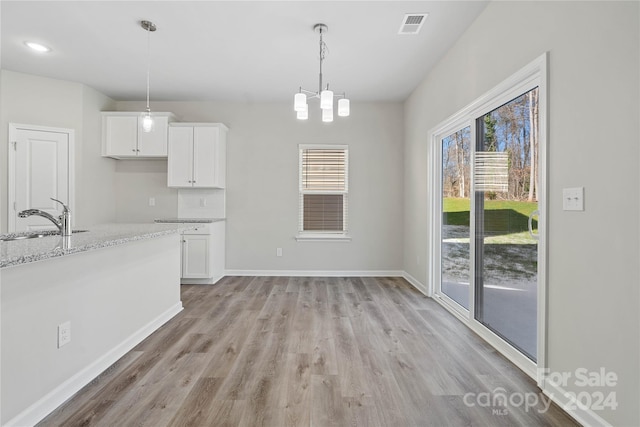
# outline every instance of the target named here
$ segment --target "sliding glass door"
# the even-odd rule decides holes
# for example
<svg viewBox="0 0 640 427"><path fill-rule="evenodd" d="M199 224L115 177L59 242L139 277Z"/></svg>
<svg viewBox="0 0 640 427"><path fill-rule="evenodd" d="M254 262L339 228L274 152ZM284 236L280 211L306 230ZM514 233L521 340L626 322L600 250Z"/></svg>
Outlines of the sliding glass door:
<svg viewBox="0 0 640 427"><path fill-rule="evenodd" d="M438 199L435 205L436 227L434 231L438 244L434 247L436 295L445 305L470 321L475 329L488 331L486 335L505 343L534 365L538 360L539 296L539 276L538 224L540 220L538 202L541 195L540 170L541 150L539 134L539 87L530 83L495 102L484 103L488 107L469 110L468 115L460 114L457 120L444 124L434 135L436 167L438 174L434 177Z"/></svg>
<svg viewBox="0 0 640 427"><path fill-rule="evenodd" d="M476 119L476 146L474 168L475 234L474 238L475 256L475 319L535 362L537 357L537 319L538 249L536 236L538 203L537 198L538 179L537 102L537 87Z"/></svg>
<svg viewBox="0 0 640 427"><path fill-rule="evenodd" d="M441 177L441 216L442 220L441 231L441 288L442 292L466 310L469 310L470 287L470 268L469 264L470 252L470 196L472 192L471 183L471 127L467 126L442 138L441 145L442 172Z"/></svg>

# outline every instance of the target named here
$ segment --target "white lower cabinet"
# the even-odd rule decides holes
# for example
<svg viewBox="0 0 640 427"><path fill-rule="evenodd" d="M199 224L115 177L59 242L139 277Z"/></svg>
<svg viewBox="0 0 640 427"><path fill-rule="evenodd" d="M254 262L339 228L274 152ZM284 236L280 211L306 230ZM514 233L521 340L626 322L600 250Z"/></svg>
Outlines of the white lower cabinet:
<svg viewBox="0 0 640 427"><path fill-rule="evenodd" d="M182 266L181 277L188 279L192 278L197 279L201 278L203 279L211 277L210 272L210 236L207 234L191 234L187 232L183 233L182 261Z"/></svg>
<svg viewBox="0 0 640 427"><path fill-rule="evenodd" d="M186 284L213 284L223 277L224 273L225 257L225 221L218 221L216 222L199 225L194 229L184 231L182 234L181 283Z"/></svg>

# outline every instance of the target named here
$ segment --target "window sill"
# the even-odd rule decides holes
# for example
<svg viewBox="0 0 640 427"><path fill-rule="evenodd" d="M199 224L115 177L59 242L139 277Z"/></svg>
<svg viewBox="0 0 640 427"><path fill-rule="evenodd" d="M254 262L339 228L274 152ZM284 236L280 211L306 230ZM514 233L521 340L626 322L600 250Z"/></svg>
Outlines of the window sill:
<svg viewBox="0 0 640 427"><path fill-rule="evenodd" d="M346 234L338 233L334 234L328 233L301 233L294 238L299 242L321 241L328 242L351 242L351 237Z"/></svg>

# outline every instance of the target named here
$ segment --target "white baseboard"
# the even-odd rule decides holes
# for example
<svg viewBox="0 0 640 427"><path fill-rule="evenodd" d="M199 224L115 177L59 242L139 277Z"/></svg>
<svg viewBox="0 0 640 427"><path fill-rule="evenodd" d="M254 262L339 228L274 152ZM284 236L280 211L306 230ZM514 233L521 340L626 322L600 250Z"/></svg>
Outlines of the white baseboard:
<svg viewBox="0 0 640 427"><path fill-rule="evenodd" d="M542 391L549 398L583 426L588 427L612 427L612 425L602 418L594 411L589 408L582 408L570 400L566 391L560 387L550 383L547 381Z"/></svg>
<svg viewBox="0 0 640 427"><path fill-rule="evenodd" d="M225 270L225 276L272 276L295 277L404 277L404 272L399 270L363 270L357 271L351 270L347 271L327 270Z"/></svg>
<svg viewBox="0 0 640 427"><path fill-rule="evenodd" d="M225 276L271 276L294 277L402 277L421 293L430 298L428 287L423 284L408 273L400 270L362 270L358 271L350 270L346 271L324 270L225 270Z"/></svg>
<svg viewBox="0 0 640 427"><path fill-rule="evenodd" d="M414 277L408 273L407 272L403 272L402 277L414 287L424 295L428 297L432 297L431 296L429 292L428 287L423 284Z"/></svg>
<svg viewBox="0 0 640 427"><path fill-rule="evenodd" d="M120 343L101 357L61 384L53 390L6 423L4 427L17 426L23 427L35 425L103 372L157 329L176 315L183 309L182 302L174 305Z"/></svg>
<svg viewBox="0 0 640 427"><path fill-rule="evenodd" d="M182 278L180 283L189 285L192 284L198 284L211 285L215 284L221 279L225 276L224 275L220 275L218 276L214 276L213 278L201 279L186 279Z"/></svg>

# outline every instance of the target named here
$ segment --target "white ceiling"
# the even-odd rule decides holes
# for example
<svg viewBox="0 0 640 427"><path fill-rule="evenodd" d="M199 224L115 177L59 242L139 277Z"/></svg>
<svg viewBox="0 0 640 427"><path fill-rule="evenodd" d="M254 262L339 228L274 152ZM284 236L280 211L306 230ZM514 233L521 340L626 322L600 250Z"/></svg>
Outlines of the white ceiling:
<svg viewBox="0 0 640 427"><path fill-rule="evenodd" d="M325 82L336 92L345 91L352 101L403 101L485 7L486 1L25 1L0 1L1 25L1 65L4 69L84 83L117 100L141 100L145 98L147 53L147 34L139 25L139 20L151 20L159 29L151 35L151 100L221 100L264 102L290 100L299 86L315 91L318 85L318 35L311 30L315 23L324 23L330 28L324 38L328 51L323 70ZM429 15L419 35L397 35L404 13L425 13ZM49 54L37 54L25 47L24 40L40 41L54 49Z"/></svg>

